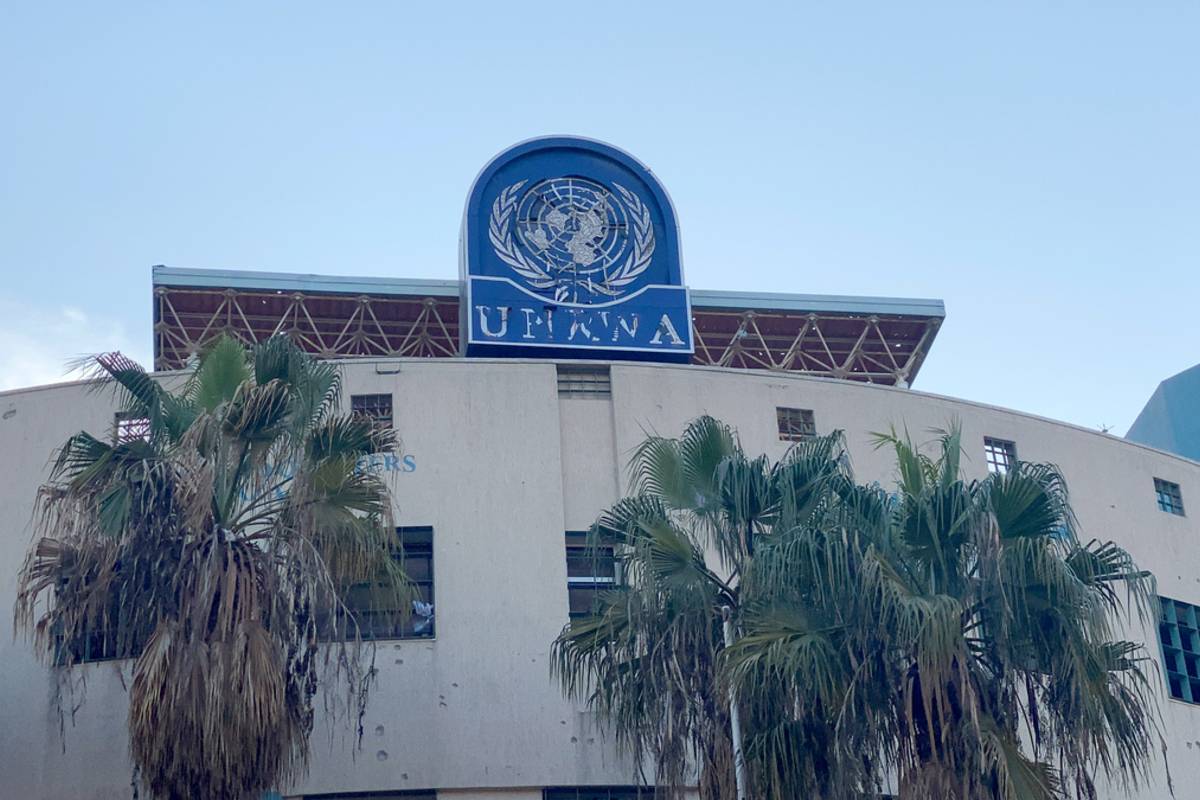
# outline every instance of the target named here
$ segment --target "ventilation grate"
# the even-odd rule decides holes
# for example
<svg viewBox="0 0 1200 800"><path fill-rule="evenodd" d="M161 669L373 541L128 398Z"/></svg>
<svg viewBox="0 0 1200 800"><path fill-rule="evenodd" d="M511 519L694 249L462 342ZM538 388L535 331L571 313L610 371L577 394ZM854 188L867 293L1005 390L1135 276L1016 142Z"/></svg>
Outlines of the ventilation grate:
<svg viewBox="0 0 1200 800"><path fill-rule="evenodd" d="M611 378L609 366L557 365L557 381L558 395L564 397L607 398L611 397Z"/></svg>

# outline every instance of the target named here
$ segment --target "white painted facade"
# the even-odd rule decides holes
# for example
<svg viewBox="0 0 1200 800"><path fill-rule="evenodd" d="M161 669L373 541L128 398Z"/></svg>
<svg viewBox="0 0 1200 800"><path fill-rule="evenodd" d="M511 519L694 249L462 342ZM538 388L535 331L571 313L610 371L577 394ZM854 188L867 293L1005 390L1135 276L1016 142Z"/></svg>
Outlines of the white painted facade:
<svg viewBox="0 0 1200 800"><path fill-rule="evenodd" d="M905 426L917 437L956 418L962 424L969 474L984 475L983 437L1014 440L1021 460L1055 462L1066 474L1083 538L1114 538L1157 576L1160 594L1200 606L1200 464L1104 434L993 407L905 390L786 374L703 367L613 363L611 400L558 397L555 361L431 359L343 362L347 405L351 394L392 393L396 428L415 471L389 470L399 524L433 526L437 639L379 643L378 676L364 724L363 748L356 751L350 728L317 725L310 776L286 795L433 789L445 798L536 800L545 786L620 785L635 782L634 770L606 746L591 717L563 699L548 672L548 645L568 620L563 531L584 529L625 489L624 463L647 431L676 436L690 419L707 412L737 427L746 451L780 457L788 447L776 433L776 406L813 409L818 432L845 429L858 479L893 483L891 452L873 450L870 432ZM114 401L78 383L0 393L0 664L0 782L5 796L24 800L128 798L131 778L125 731L126 693L116 664L84 666L86 700L73 715L67 710L63 737L52 701L55 672L35 659L30 643L12 636L11 610L18 570L30 541L34 498L54 449L80 428L101 434L111 430ZM1200 783L1200 707L1168 699L1164 688L1162 708L1177 796L1189 798ZM1154 477L1180 484L1189 517L1165 513L1155 504ZM1157 664L1161 656L1153 624L1140 634ZM1139 797L1167 797L1163 782Z"/></svg>

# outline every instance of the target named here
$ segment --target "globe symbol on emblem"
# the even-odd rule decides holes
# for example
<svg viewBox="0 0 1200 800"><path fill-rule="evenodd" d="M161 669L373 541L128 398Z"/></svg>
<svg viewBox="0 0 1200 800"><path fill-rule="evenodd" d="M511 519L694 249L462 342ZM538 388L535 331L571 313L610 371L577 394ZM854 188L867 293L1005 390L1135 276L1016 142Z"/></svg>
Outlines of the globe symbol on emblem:
<svg viewBox="0 0 1200 800"><path fill-rule="evenodd" d="M625 207L608 191L597 183L579 178L556 178L536 184L524 195L517 209L517 230L522 244L552 272L568 277L602 275L623 256L628 245L628 222ZM593 282L602 283L604 278L598 276Z"/></svg>
<svg viewBox="0 0 1200 800"><path fill-rule="evenodd" d="M625 295L649 266L655 249L654 231L649 208L635 193L615 182L609 188L587 178L565 176L543 180L527 188L524 180L502 189L493 203L488 234L497 256L512 268L528 289L550 295L555 301L588 304Z"/></svg>

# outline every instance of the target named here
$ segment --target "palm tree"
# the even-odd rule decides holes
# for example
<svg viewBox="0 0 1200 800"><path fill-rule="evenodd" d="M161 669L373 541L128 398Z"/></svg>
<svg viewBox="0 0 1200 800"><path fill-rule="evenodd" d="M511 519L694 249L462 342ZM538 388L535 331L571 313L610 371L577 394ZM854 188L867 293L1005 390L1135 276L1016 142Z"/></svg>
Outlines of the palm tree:
<svg viewBox="0 0 1200 800"><path fill-rule="evenodd" d="M568 695L586 701L606 722L618 745L639 763L649 757L656 766L655 781L675 793L698 779L703 799L734 797L734 763L727 689L720 679L723 615L741 616L749 601L742 588L758 552L783 531L803 524L824 529L845 512L840 496L853 488L839 436L808 440L791 449L779 463L746 456L731 428L707 416L691 422L679 440L650 436L634 454L630 466L634 493L605 512L591 531L595 547L614 546L623 580L621 588L601 596L592 616L572 621L554 643L553 671Z"/></svg>
<svg viewBox="0 0 1200 800"><path fill-rule="evenodd" d="M1145 783L1159 730L1155 694L1148 680L1143 647L1115 636L1122 622L1147 620L1153 579L1113 542L1080 542L1063 475L1051 465L1023 464L976 482L960 477L961 436L955 428L938 433L936 458L927 456L905 435L877 435L878 445L894 448L900 480L896 495L861 486L858 525L831 538L828 531L797 527L762 550L744 588L756 601L742 621L744 636L726 655L727 674L748 705L770 701L787 710L782 726L759 730L751 756L778 779L764 783L764 798L803 796L788 770L807 756L795 752L796 731L825 728L832 738L830 773L861 773L863 754L874 756L872 770L898 778L900 797L970 800L1038 800L1064 797L1095 798L1097 775L1125 788ZM844 783L806 796L851 796L863 787Z"/></svg>
<svg viewBox="0 0 1200 800"><path fill-rule="evenodd" d="M175 392L117 352L93 359L98 384L115 388L128 418L140 420L145 434L110 442L85 431L72 436L58 452L49 481L40 489L35 541L22 571L15 612L19 628L32 633L40 654L64 670L95 657L133 659L129 720L130 749L139 778L155 798L251 798L300 776L306 767L318 679L343 683L351 709L362 710L371 671L353 616L342 600L351 586L370 582L382 607L403 609L412 595L393 554L389 492L379 476L355 468L362 455L392 446L395 435L365 419L339 414L340 380L336 367L309 357L282 335L247 349L231 337L216 339Z"/></svg>
<svg viewBox="0 0 1200 800"><path fill-rule="evenodd" d="M745 733L750 796L757 798L859 798L881 794L885 781L899 779L901 797L1005 800L1095 795L1094 775L1133 785L1146 780L1157 719L1140 647L1114 639L1120 613L1146 614L1152 581L1113 543L1079 543L1062 476L1051 466L1025 464L975 483L959 478L960 442L956 431L941 434L935 460L895 433L879 438L897 453L900 481L897 493L854 483L839 435L803 441L775 465L745 455L728 427L701 417L676 441L651 436L630 462L635 493L604 513L592 532L596 542L617 548L625 585L599 599L593 616L572 622L555 641L555 671L566 692L600 712L621 747L658 765L657 781L675 790L698 776L702 798L734 797L726 702L735 696ZM719 629L722 608L732 614L739 640L726 649Z"/></svg>

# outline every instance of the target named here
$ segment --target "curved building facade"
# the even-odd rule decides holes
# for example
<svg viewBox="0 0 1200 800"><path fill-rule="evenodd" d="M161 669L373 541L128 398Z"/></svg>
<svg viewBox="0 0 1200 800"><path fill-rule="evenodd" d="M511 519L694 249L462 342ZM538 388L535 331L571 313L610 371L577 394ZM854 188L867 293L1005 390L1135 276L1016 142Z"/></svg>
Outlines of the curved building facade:
<svg viewBox="0 0 1200 800"><path fill-rule="evenodd" d="M892 455L872 447L872 432L904 427L915 433L960 422L969 478L1020 460L1057 463L1068 480L1082 536L1115 540L1157 576L1165 617L1131 625L1159 669L1163 722L1178 797L1193 796L1200 773L1200 463L1110 435L984 405L910 390L945 313L941 301L692 291L684 284L674 207L654 175L631 155L590 140L554 137L518 144L488 163L470 191L463 227L461 273L458 281L359 279L154 267L154 367L169 381L218 333L253 342L280 333L342 368L345 408L392 423L403 446L365 459L362 468L381 471L393 490L398 537L423 597L410 624L373 630L377 674L362 728L318 720L309 775L282 795L330 800L627 800L644 774L612 749L591 713L564 699L549 673L550 643L594 591L614 578L571 557L583 531L628 489L625 462L648 432L675 436L696 416L710 414L736 427L746 451L780 458L797 437L843 430L859 481L894 484ZM126 798L133 792L126 728L129 663L97 660L66 674L37 660L29 642L12 637L12 616L0 613L0 796L32 800ZM109 395L75 382L0 394L0 608L12 608L19 569L30 542L35 500L55 449L81 428L99 436L137 435ZM1162 769L1143 799L1167 796Z"/></svg>
<svg viewBox="0 0 1200 800"><path fill-rule="evenodd" d="M897 424L918 432L959 419L968 449L965 470L982 477L1003 442L1024 460L1056 462L1068 479L1083 536L1115 539L1157 576L1161 596L1200 607L1200 534L1191 505L1200 503L1200 464L1104 434L988 406L895 388L791 374L683 365L476 359L357 359L343 363L347 403L388 396L404 449L370 465L387 473L395 495L397 523L429 544L434 629L429 637L380 639L376 659L379 675L367 712L361 751L347 726L317 726L310 777L285 793L305 797L351 797L356 793L433 792L441 798L541 798L548 787L623 787L637 782L635 767L616 757L588 713L564 700L548 676L548 645L569 618L571 590L567 567L568 532L583 530L626 489L623 463L648 430L675 435L696 415L712 414L735 425L747 450L781 456L789 445L779 409L804 411L818 433L844 429L857 475L864 481L893 482L892 458L872 447L870 433ZM86 701L61 719L51 702L59 675L36 660L28 643L12 639L9 615L1 616L0 654L6 675L0 685L0 767L9 797L36 798L128 798L131 772L125 738L126 695L119 664L103 662L82 667L75 693ZM112 429L115 409L110 398L78 383L0 394L0 455L4 460L0 602L11 608L17 571L27 543L34 498L52 450L80 427L96 432ZM1134 632L1163 669L1163 714L1176 786L1200 785L1200 678L1193 696L1185 660L1167 665L1155 624ZM1183 513L1163 509L1155 484L1165 481L1179 487ZM1166 796L1162 782L1144 798Z"/></svg>

